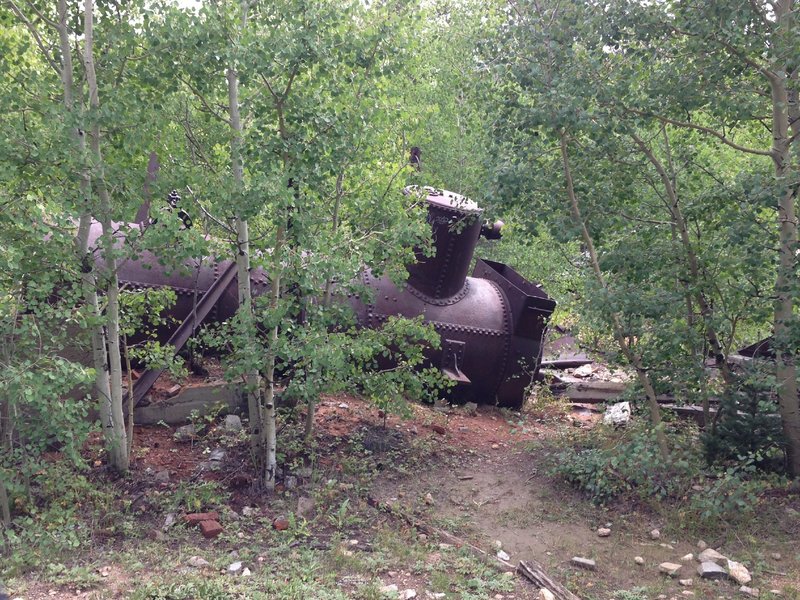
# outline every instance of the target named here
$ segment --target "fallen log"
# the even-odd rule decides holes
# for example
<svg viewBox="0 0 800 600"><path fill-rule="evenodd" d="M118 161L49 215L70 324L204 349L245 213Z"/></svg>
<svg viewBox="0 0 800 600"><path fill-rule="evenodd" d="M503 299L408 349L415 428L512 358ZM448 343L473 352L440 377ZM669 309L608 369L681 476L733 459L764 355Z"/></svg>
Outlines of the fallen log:
<svg viewBox="0 0 800 600"><path fill-rule="evenodd" d="M547 575L540 564L534 560L529 561L520 561L517 567L517 572L526 578L539 588L545 588L550 591L557 600L580 600L580 598L571 592L562 585Z"/></svg>

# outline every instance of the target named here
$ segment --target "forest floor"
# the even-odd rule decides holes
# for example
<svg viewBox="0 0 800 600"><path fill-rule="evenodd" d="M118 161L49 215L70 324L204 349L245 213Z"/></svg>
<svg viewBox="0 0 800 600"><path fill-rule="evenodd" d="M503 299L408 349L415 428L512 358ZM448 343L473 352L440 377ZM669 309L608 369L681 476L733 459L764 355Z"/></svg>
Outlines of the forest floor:
<svg viewBox="0 0 800 600"><path fill-rule="evenodd" d="M535 559L549 574L583 600L713 599L746 598L732 582L702 580L696 574L697 563L688 560L674 579L659 572L659 564L698 554L699 540L747 566L762 597L800 597L800 496L769 498L754 521L708 530L696 519L653 505L625 503L599 507L548 474L542 458L559 447L567 433L596 426L597 414L556 405L543 412L513 412L485 406L470 414L460 407L412 406L408 418L389 416L385 423L375 407L356 397L330 397L318 407L315 442L309 450L302 444L300 418L280 431L282 471L277 492L270 497L250 491L248 446L244 433L225 432L221 419L201 421L202 432L193 442L176 442L173 427L155 426L136 430L134 464L130 476L114 480L106 471L97 445L90 446L91 486L104 491L93 503L105 506L105 517L87 509L76 526L90 542L67 553L45 553L31 547L31 556L15 556L16 573L5 582L11 598L137 598L141 599L294 598L421 598L538 598L538 589L521 576L497 570L492 558L501 548L512 562ZM185 513L216 510L224 532L214 539L204 539L198 529L183 524ZM439 538L431 530L445 531L488 552L488 561ZM596 570L577 569L570 563L575 555L596 560ZM430 527L427 535L412 527L407 516ZM288 523L286 530L275 529L282 516ZM598 537L600 527L611 529L609 537ZM690 587L679 584L679 579L693 579ZM660 530L660 538L652 539L652 529Z"/></svg>

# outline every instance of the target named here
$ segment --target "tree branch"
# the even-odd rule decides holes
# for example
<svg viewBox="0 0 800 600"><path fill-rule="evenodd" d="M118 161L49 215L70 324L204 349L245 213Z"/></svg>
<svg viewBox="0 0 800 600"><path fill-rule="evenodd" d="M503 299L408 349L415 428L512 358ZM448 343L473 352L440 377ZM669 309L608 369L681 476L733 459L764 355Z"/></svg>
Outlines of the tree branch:
<svg viewBox="0 0 800 600"><path fill-rule="evenodd" d="M60 78L62 74L60 69L48 50L46 48L44 42L33 24L20 10L13 0L7 0L8 3L12 10L22 22L31 34L42 53L46 61L53 69Z"/></svg>

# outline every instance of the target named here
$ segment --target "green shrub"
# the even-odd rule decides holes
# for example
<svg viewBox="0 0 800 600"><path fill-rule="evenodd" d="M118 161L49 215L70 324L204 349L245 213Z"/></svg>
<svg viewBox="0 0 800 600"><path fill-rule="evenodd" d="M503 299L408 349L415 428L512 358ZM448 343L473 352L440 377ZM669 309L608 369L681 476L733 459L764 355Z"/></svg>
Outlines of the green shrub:
<svg viewBox="0 0 800 600"><path fill-rule="evenodd" d="M584 440L584 447L569 447L555 455L550 464L550 474L562 478L589 495L596 504L605 504L621 495L630 495L642 500L656 499L661 500L676 496L685 489L687 480L699 470L699 457L679 448L689 448L689 444L673 443L674 458L668 465L661 457L653 432L643 428L634 428L623 434L620 440L603 428L599 428Z"/></svg>

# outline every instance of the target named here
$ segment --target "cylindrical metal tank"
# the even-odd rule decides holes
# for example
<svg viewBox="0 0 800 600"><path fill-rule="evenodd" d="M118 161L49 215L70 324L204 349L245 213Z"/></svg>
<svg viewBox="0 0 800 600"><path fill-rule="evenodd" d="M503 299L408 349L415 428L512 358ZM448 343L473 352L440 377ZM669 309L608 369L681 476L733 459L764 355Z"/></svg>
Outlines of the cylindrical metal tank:
<svg viewBox="0 0 800 600"><path fill-rule="evenodd" d="M441 348L427 351L428 360L457 383L453 394L461 399L519 408L524 401L526 390L538 371L547 321L556 305L539 286L526 280L507 265L486 260L477 260L471 277L467 275L481 233L490 238L498 238L500 223L487 227L481 223L482 210L476 203L452 192L426 188L406 191L422 195L428 203L428 221L432 227L433 256L425 256L421 249L416 250L417 262L407 266L409 276L405 285L398 287L387 277L377 278L367 269L362 281L368 293L349 298L361 326L378 328L391 316L422 317L441 335ZM129 289L155 289L169 287L177 292L177 302L170 312L175 324L159 333L179 350L201 322L225 320L234 315L238 304L234 263L205 258L188 261L182 268L168 268L151 252L143 251L117 265L120 284ZM251 275L254 296L269 290L266 274L254 268ZM97 249L101 228L97 222L91 227L90 244ZM146 393L145 385L137 385L134 396L137 400ZM118 243L125 243L125 224L119 228ZM158 373L148 373L143 379L151 386ZM127 228L142 228L143 224L131 223ZM360 298L371 297L369 304Z"/></svg>

